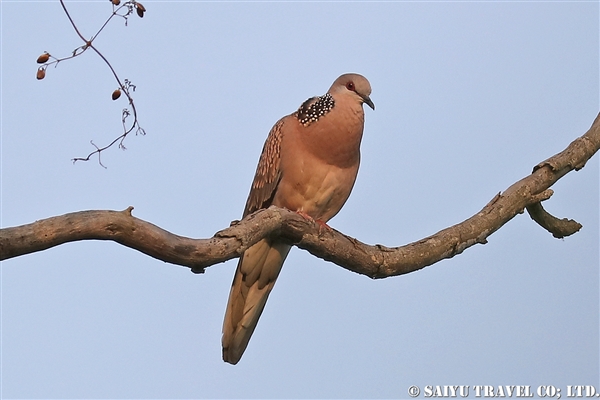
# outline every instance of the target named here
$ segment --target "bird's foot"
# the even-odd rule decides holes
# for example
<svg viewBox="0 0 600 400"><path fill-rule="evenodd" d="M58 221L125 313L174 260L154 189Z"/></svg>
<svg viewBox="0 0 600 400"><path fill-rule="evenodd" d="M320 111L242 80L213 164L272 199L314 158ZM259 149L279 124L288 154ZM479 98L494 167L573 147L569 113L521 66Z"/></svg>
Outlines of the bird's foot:
<svg viewBox="0 0 600 400"><path fill-rule="evenodd" d="M296 210L295 212L304 218L310 221L315 221L312 217L303 211L299 210Z"/></svg>
<svg viewBox="0 0 600 400"><path fill-rule="evenodd" d="M319 234L320 236L323 232L324 229L326 232L333 233L333 228L332 228L326 223L321 220L315 220L315 221L319 226Z"/></svg>
<svg viewBox="0 0 600 400"><path fill-rule="evenodd" d="M323 221L319 219L314 219L313 217L302 211L296 211L296 213L297 213L309 221L317 223L319 226L319 235L322 234L323 230L330 232L333 232L333 230L328 224Z"/></svg>

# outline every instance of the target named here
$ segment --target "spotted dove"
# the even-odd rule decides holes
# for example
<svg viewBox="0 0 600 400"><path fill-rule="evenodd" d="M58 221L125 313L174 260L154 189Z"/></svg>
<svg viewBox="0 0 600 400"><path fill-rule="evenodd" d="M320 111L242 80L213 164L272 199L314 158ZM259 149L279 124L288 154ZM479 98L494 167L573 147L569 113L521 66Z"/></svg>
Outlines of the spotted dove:
<svg viewBox="0 0 600 400"><path fill-rule="evenodd" d="M324 224L338 213L348 198L355 182L360 162L360 147L364 123L363 102L374 109L374 105L370 98L371 88L367 78L357 74L345 74L336 79L326 94L306 100L297 111L279 120L271 130L264 145L244 211L243 216L272 205L289 209ZM290 245L270 238L265 238L246 250L239 260L230 293L224 320L222 341L224 361L236 365L246 348L285 259L290 249Z"/></svg>

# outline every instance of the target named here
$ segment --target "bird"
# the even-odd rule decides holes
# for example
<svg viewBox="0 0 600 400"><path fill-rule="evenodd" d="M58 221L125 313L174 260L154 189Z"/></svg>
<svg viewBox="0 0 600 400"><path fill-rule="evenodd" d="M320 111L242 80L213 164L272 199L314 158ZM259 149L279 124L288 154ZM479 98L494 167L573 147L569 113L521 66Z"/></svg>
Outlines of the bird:
<svg viewBox="0 0 600 400"><path fill-rule="evenodd" d="M374 110L375 106L370 97L371 89L370 82L363 76L352 72L338 77L324 95L310 98L301 104L297 111L282 118L273 126L264 144L242 217L273 205L294 211L327 227L326 223L338 213L348 198L356 180L360 161L360 147L364 126L364 103ZM264 238L247 249L239 259L230 292L224 319L222 341L223 361L234 365L239 362L255 329L266 302L290 250L290 245L275 238Z"/></svg>

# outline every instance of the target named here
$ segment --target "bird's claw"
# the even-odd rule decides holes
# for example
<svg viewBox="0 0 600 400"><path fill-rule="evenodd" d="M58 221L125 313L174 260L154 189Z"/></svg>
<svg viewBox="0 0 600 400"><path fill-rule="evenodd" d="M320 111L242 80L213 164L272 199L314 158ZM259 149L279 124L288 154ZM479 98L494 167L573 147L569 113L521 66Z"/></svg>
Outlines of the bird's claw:
<svg viewBox="0 0 600 400"><path fill-rule="evenodd" d="M327 231L328 232L333 232L333 230L328 224L323 221L319 219L314 219L313 217L302 211L296 211L299 215L308 220L317 223L319 226L319 235L323 234L323 230Z"/></svg>

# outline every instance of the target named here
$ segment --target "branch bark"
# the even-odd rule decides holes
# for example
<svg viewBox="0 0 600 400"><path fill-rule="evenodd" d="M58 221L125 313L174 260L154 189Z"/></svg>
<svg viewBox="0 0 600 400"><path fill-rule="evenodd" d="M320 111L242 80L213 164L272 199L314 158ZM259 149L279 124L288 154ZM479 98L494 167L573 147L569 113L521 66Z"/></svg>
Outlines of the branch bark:
<svg viewBox="0 0 600 400"><path fill-rule="evenodd" d="M251 214L241 221L234 221L230 227L218 232L210 239L193 239L175 235L152 224L132 216L130 207L123 211L82 211L49 218L22 226L0 229L0 261L47 249L68 242L83 240L111 240L163 261L191 268L193 272L200 273L207 267L239 256L250 246L265 237L275 236L308 251L312 254L354 272L374 278L383 278L412 272L453 256L478 243L485 244L488 237L526 208L532 219L557 237L563 237L577 232L581 227L576 221L554 218L542 208L540 203L552 195L551 186L570 171L582 169L585 164L600 148L600 113L589 130L570 144L566 149L534 167L533 172L494 197L481 211L462 222L416 242L398 247L390 248L380 245L370 246L334 230L329 231L291 211L274 207Z"/></svg>

